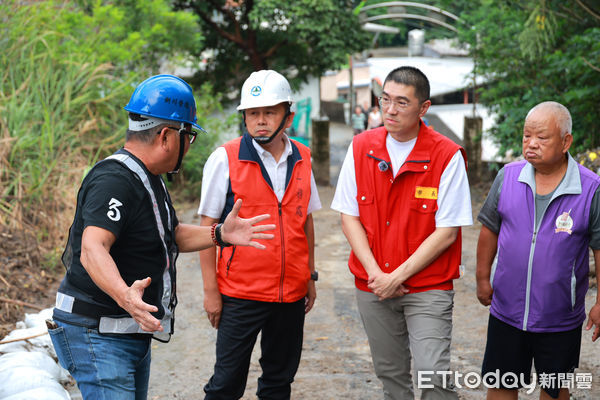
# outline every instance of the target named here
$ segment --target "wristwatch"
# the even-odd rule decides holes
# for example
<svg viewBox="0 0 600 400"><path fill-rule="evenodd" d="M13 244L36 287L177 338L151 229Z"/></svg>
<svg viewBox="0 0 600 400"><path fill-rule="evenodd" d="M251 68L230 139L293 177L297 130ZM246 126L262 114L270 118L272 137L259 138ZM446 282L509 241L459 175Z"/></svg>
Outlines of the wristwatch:
<svg viewBox="0 0 600 400"><path fill-rule="evenodd" d="M310 279L314 281L318 281L318 273L316 270L312 272L311 273Z"/></svg>

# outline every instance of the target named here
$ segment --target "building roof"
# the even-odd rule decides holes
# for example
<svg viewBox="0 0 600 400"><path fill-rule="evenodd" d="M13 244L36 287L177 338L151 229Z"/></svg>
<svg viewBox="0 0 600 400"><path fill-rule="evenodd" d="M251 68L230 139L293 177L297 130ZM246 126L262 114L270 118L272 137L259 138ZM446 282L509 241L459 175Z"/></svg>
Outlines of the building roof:
<svg viewBox="0 0 600 400"><path fill-rule="evenodd" d="M472 78L470 75L473 69L474 64L472 58L466 57L434 58L432 57L374 57L368 59L370 75L374 85L376 83L382 85L389 72L398 67L403 66L412 66L417 68L423 72L428 78L430 82L431 92L431 96L433 97L459 91L472 85ZM484 81L478 77L477 83L480 84Z"/></svg>

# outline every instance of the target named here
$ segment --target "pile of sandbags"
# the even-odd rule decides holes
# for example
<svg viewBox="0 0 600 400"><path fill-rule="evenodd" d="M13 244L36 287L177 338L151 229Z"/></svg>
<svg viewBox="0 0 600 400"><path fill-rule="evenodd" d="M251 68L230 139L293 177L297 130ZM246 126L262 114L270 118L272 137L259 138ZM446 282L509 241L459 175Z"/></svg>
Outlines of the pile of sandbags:
<svg viewBox="0 0 600 400"><path fill-rule="evenodd" d="M52 308L48 308L37 314L26 314L25 320L17 323L16 329L0 341L0 400L71 400L70 395L61 384L69 381L69 374L56 361L56 355L44 321L52 316Z"/></svg>

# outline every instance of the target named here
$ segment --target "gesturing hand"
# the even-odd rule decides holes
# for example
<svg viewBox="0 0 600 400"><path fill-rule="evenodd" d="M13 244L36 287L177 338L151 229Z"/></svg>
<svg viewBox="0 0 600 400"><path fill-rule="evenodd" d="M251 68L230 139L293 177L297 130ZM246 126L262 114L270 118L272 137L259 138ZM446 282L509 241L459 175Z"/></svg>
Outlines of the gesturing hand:
<svg viewBox="0 0 600 400"><path fill-rule="evenodd" d="M237 216L242 205L242 200L238 199L235 203L231 211L226 218L221 228L221 236L224 241L234 245L251 246L258 249L263 249L266 247L254 239L271 239L275 236L272 234L260 233L268 230L272 230L276 228L275 224L257 225L254 224L269 218L270 214L265 214L246 219Z"/></svg>
<svg viewBox="0 0 600 400"><path fill-rule="evenodd" d="M144 290L151 284L151 278L148 277L142 280L137 280L128 288L124 298L120 305L124 310L128 312L131 316L140 326L143 330L148 332L163 331L163 327L160 325L160 321L149 313L158 311L157 307L144 302L142 298Z"/></svg>

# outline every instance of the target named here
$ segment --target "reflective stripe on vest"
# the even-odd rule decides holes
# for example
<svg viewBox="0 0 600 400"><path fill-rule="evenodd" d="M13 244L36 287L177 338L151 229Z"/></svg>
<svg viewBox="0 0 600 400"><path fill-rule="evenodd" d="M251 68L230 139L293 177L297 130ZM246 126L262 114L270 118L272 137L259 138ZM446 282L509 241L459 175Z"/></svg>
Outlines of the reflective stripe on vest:
<svg viewBox="0 0 600 400"><path fill-rule="evenodd" d="M139 177L145 188L150 196L161 242L164 249L166 267L163 274L163 295L161 301L165 313L161 321L164 332L157 331L153 332L153 336L158 339L164 341L169 340L172 330L172 325L174 317L171 301L172 287L170 272L171 263L167 246L165 240L165 233L156 198L147 175L142 167L128 155L124 154L115 154L105 158L118 161ZM99 324L99 332L104 333L150 333L142 330L138 323L131 317L116 318L108 317L101 317ZM169 208L167 205L168 226L171 226L171 217ZM164 183L161 178L161 182L166 193L166 188Z"/></svg>

